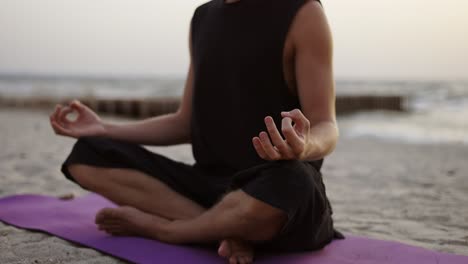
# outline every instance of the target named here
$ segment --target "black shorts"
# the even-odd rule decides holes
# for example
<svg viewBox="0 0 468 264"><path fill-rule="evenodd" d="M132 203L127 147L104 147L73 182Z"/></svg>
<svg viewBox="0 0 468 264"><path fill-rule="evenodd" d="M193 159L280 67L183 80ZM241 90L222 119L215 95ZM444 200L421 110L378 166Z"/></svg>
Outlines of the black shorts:
<svg viewBox="0 0 468 264"><path fill-rule="evenodd" d="M128 168L141 171L163 182L177 192L196 202L206 208L211 207L223 197L229 191L241 189L251 196L285 212L288 217L287 222L280 233L273 240L260 245L279 251L300 251L320 249L327 244L334 238L343 237L333 229L332 211L326 195L321 173L309 162L293 161L279 161L269 162L233 173L220 168L202 168L196 164L191 165L180 162L152 152L137 144L100 137L81 137L75 144L70 154L62 165L61 170L68 179L76 182L68 170L68 165L75 164L83 164L100 167L119 168Z"/></svg>

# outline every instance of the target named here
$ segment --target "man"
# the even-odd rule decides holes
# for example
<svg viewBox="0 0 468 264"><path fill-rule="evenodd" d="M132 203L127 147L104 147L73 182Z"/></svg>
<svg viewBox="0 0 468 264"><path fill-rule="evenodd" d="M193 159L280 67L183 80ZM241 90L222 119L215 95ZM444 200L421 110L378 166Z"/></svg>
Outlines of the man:
<svg viewBox="0 0 468 264"><path fill-rule="evenodd" d="M98 193L121 206L115 209L105 208L96 215L96 223L100 229L113 235L138 235L170 243L207 243L220 240L218 253L233 263L252 263L255 247L283 251L316 250L323 247L339 234L333 228L332 214L320 173L323 158L334 150L338 136L335 114L335 97L332 67L332 47L330 30L320 3L312 0L213 0L197 8L191 22L190 49L191 61L181 105L178 112L125 124L104 123L92 110L75 100L66 106L58 105L50 118L51 124L57 134L78 138L72 152L62 166L62 173L85 188ZM192 142L195 165L188 165L148 151L138 145L170 145ZM66 116L75 110L79 117L74 121L67 120Z"/></svg>

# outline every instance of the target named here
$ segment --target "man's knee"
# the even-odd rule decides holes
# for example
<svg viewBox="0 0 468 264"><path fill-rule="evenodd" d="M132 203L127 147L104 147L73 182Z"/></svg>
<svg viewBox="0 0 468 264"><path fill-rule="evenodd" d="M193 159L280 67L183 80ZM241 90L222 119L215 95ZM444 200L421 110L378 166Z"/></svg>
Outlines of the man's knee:
<svg viewBox="0 0 468 264"><path fill-rule="evenodd" d="M270 240L276 236L281 230L287 219L287 214L283 211L268 204L253 197L242 191L240 191L238 208L238 216L239 222L245 225L243 238L252 241L265 241Z"/></svg>

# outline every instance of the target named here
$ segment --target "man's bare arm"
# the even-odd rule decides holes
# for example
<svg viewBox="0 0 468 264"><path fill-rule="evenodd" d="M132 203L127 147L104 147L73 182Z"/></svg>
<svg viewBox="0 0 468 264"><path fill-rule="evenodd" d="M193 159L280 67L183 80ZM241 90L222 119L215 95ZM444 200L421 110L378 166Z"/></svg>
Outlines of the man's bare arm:
<svg viewBox="0 0 468 264"><path fill-rule="evenodd" d="M295 77L298 88L298 94L302 109L286 109L281 113L282 119L281 130L282 136L271 116L267 116L264 120L268 132L262 131L256 136L252 138L253 145L258 155L265 160L318 160L332 152L336 145L338 136L335 113L335 92L332 67L332 43L330 30L325 16L319 3L315 1L309 1L300 10L294 20L287 38L292 39L295 55Z"/></svg>
<svg viewBox="0 0 468 264"><path fill-rule="evenodd" d="M295 61L296 79L301 106L303 114L310 122L309 142L305 147L303 159L310 160L316 160L324 157L333 151L336 145L339 135L336 122L335 103L335 86L333 74L333 52L331 32L325 15L322 6L316 1L308 1L301 9L298 13L293 23L291 31L296 53Z"/></svg>

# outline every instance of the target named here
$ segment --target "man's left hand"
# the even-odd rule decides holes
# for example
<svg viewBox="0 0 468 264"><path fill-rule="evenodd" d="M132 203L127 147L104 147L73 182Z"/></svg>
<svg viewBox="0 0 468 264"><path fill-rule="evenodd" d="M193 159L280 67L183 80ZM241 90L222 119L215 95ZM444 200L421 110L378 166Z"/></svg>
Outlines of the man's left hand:
<svg viewBox="0 0 468 264"><path fill-rule="evenodd" d="M305 157L306 147L309 142L310 122L299 109L295 109L289 112L281 112L282 120L282 124L281 131L285 138L283 138L276 126L272 117L268 116L264 119L265 125L266 123L267 132L264 131L260 132L259 136L252 139L254 147L257 153L262 159L269 160L301 160Z"/></svg>

